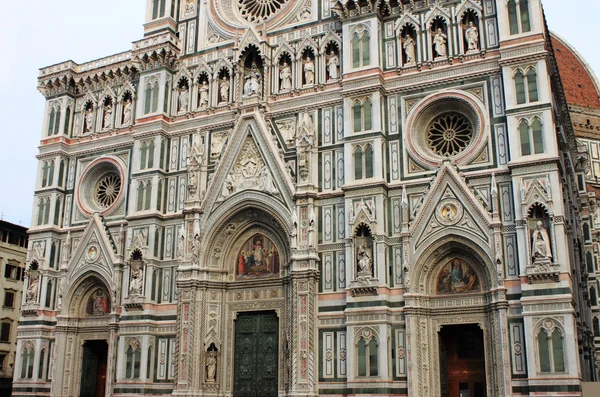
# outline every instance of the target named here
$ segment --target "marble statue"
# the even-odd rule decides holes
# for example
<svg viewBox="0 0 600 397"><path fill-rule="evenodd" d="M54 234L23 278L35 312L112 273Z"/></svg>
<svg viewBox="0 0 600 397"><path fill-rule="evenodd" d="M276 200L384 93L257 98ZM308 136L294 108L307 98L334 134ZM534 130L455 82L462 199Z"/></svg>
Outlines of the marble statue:
<svg viewBox="0 0 600 397"><path fill-rule="evenodd" d="M367 246L363 244L359 248L357 256L358 260L357 265L358 263L358 275L372 275L372 266L371 249L367 247Z"/></svg>
<svg viewBox="0 0 600 397"><path fill-rule="evenodd" d="M434 50L436 51L437 55L437 57L446 57L447 55L447 35L443 32L441 28L438 28L433 39Z"/></svg>
<svg viewBox="0 0 600 397"><path fill-rule="evenodd" d="M304 73L305 81L306 85L313 85L315 80L315 66L313 61L311 57L309 56L306 60L304 64Z"/></svg>
<svg viewBox="0 0 600 397"><path fill-rule="evenodd" d="M131 123L132 119L132 100L126 100L124 104L123 119L122 124L126 125Z"/></svg>
<svg viewBox="0 0 600 397"><path fill-rule="evenodd" d="M182 234L179 239L177 247L177 251L178 259L180 262L183 261L184 257L185 245L185 236Z"/></svg>
<svg viewBox="0 0 600 397"><path fill-rule="evenodd" d="M142 268L141 265L136 268L132 267L131 280L130 284L129 293L132 295L138 295L142 294L143 280Z"/></svg>
<svg viewBox="0 0 600 397"><path fill-rule="evenodd" d="M329 80L337 80L339 77L338 70L339 64L339 60L336 54L332 51L330 51L329 56L328 62L327 63L327 67L329 75Z"/></svg>
<svg viewBox="0 0 600 397"><path fill-rule="evenodd" d="M255 95L259 95L260 93L261 75L256 64L257 63L253 63L251 67L250 73L246 76L246 80L244 86L244 97L249 97Z"/></svg>
<svg viewBox="0 0 600 397"><path fill-rule="evenodd" d="M35 301L37 298L38 289L39 281L39 274L34 274L30 273L29 286L27 290L26 299L28 302Z"/></svg>
<svg viewBox="0 0 600 397"><path fill-rule="evenodd" d="M203 81L201 85L199 87L199 106L202 107L207 107L209 101L208 96L209 88L208 90L208 85L206 81Z"/></svg>
<svg viewBox="0 0 600 397"><path fill-rule="evenodd" d="M207 355L206 363L207 377L207 381L209 382L213 382L216 380L217 354L216 352L209 352Z"/></svg>
<svg viewBox="0 0 600 397"><path fill-rule="evenodd" d="M292 73L291 69L287 63L288 62L284 62L280 71L280 78L281 82L280 87L281 91L286 91L291 89L292 87L292 83L291 76L292 78Z"/></svg>
<svg viewBox="0 0 600 397"><path fill-rule="evenodd" d="M532 230L532 236L531 255L534 260L540 258L550 258L551 256L550 240L549 235L547 231L544 227L542 221L537 221L536 225L536 229Z"/></svg>
<svg viewBox="0 0 600 397"><path fill-rule="evenodd" d="M230 83L228 79L225 76L221 79L220 84L220 103L226 103L229 101L229 97Z"/></svg>
<svg viewBox="0 0 600 397"><path fill-rule="evenodd" d="M93 109L88 109L85 114L85 127L84 132L92 132L93 128L94 118Z"/></svg>
<svg viewBox="0 0 600 397"><path fill-rule="evenodd" d="M479 42L479 33L478 28L474 25L473 21L469 22L468 27L465 32L465 37L467 41L468 45L468 51L474 51L478 50Z"/></svg>
<svg viewBox="0 0 600 397"><path fill-rule="evenodd" d="M179 96L178 100L179 104L179 110L178 108L179 113L182 113L187 111L189 99L189 93L187 89L185 88L181 88L179 92Z"/></svg>
<svg viewBox="0 0 600 397"><path fill-rule="evenodd" d="M221 192L223 198L229 197L232 193L234 189L234 180L233 175L229 174L226 178L222 188L222 194Z"/></svg>
<svg viewBox="0 0 600 397"><path fill-rule="evenodd" d="M411 64L415 62L415 48L416 44L414 38L409 34L408 33L403 41L403 47L406 58L405 64Z"/></svg>
<svg viewBox="0 0 600 397"><path fill-rule="evenodd" d="M192 260L194 264L198 264L199 262L200 246L199 235L195 234L192 244L191 250Z"/></svg>
<svg viewBox="0 0 600 397"><path fill-rule="evenodd" d="M103 120L104 128L111 128L112 126L112 105L108 105L104 107L104 118Z"/></svg>

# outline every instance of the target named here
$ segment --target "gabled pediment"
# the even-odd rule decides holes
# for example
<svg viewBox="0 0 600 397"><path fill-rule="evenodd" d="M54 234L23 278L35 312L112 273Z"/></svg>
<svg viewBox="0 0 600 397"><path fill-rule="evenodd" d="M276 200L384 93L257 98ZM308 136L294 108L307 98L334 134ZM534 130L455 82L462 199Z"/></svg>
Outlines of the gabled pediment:
<svg viewBox="0 0 600 397"><path fill-rule="evenodd" d="M87 272L92 271L104 276L109 287L112 287L113 273L113 265L119 261L116 246L109 234L99 214L95 213L90 220L81 237L68 263L67 280L75 280Z"/></svg>
<svg viewBox="0 0 600 397"><path fill-rule="evenodd" d="M240 120L230 137L230 141L227 146L205 196L203 203L203 210L207 212L236 195L249 191L258 191L285 203L288 208L292 208L293 185L290 175L286 172L286 168L271 137L267 137L268 129L262 118L253 114Z"/></svg>
<svg viewBox="0 0 600 397"><path fill-rule="evenodd" d="M491 246L492 229L491 231L492 218L480 201L469 188L454 166L448 162L444 162L437 176L432 183L428 193L423 199L423 203L411 226L410 230L414 243L414 251L420 251L436 240L449 234L456 234L472 240L482 246Z"/></svg>

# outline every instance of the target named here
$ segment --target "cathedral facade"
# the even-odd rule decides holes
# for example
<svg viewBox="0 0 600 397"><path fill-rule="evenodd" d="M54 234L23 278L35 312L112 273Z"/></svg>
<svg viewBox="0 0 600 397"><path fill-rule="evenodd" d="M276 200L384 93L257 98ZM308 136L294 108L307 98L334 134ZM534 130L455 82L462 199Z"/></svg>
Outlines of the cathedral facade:
<svg viewBox="0 0 600 397"><path fill-rule="evenodd" d="M539 0L301 0L147 0L145 34L129 51L82 64L68 61L40 70L39 89L47 99L28 255L28 270L19 327L13 396L61 396L355 396L484 397L522 395L581 396L581 382L597 378L580 203L588 161L585 148L577 143Z"/></svg>

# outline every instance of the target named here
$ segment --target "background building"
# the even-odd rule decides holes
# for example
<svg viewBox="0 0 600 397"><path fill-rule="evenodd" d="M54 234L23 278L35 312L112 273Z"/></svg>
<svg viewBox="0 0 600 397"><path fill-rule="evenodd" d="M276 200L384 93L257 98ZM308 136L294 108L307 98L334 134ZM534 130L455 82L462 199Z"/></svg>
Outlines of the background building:
<svg viewBox="0 0 600 397"><path fill-rule="evenodd" d="M2 302L0 309L0 395L11 395L12 381L16 354L17 328L20 313L22 292L28 241L27 228L0 220L0 267L3 273L0 279L0 298Z"/></svg>
<svg viewBox="0 0 600 397"><path fill-rule="evenodd" d="M588 199L583 181L588 156L576 139L539 0L388 1L190 0L148 0L144 38L133 43L132 50L80 65L71 61L41 69L38 88L47 98L28 257L27 286L19 329L14 395L90 396L107 395L252 396L381 395L440 396L581 395L581 382L596 379L584 225L581 221Z"/></svg>

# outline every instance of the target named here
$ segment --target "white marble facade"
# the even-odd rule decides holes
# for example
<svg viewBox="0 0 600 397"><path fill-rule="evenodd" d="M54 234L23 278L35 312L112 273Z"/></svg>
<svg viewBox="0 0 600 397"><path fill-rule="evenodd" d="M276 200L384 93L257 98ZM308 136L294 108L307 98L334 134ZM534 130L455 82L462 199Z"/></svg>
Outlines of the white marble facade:
<svg viewBox="0 0 600 397"><path fill-rule="evenodd" d="M477 329L482 339L481 394L501 396L570 392L579 396L581 381L595 379L592 343L572 336L590 333L590 324L581 321L574 312L584 310L578 249L579 227L575 177L585 162L578 151L553 76L554 64L544 45L545 33L539 0L385 1L197 0L148 0L144 38L133 43L133 50L87 64L68 62L40 70L39 86L47 101L30 245L57 242L61 248L54 258L31 251L28 262L37 261L39 289L23 298L13 395L24 396L34 387L39 396L87 396L90 391L112 395L245 396L244 374L264 365L260 378L275 385L262 396L373 395L452 396L442 334L449 329ZM268 325L278 360L270 367L268 354L257 360L243 356L242 324L253 317ZM81 371L97 371L99 382L81 377Z"/></svg>

